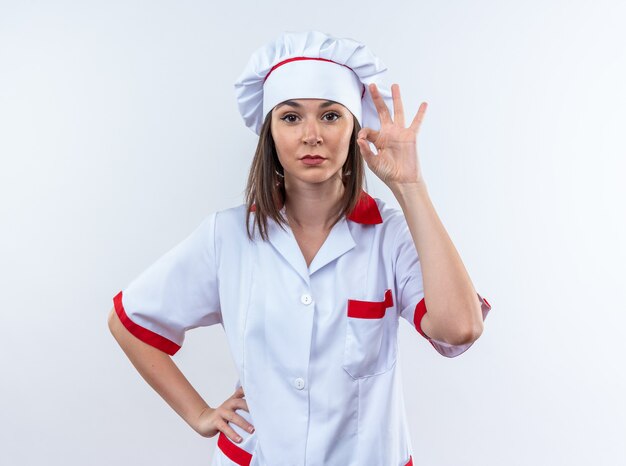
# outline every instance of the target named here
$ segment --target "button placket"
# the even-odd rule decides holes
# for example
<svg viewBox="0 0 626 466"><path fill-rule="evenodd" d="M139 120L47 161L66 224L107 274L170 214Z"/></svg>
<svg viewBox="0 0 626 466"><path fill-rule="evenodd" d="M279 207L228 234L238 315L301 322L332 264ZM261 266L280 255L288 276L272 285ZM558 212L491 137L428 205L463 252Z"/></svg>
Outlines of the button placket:
<svg viewBox="0 0 626 466"><path fill-rule="evenodd" d="M308 293L303 293L300 298L301 303L308 306L309 305L313 302L313 300L312 296ZM303 390L305 386L305 382L303 378L299 377L293 381L293 383L295 388L299 390Z"/></svg>

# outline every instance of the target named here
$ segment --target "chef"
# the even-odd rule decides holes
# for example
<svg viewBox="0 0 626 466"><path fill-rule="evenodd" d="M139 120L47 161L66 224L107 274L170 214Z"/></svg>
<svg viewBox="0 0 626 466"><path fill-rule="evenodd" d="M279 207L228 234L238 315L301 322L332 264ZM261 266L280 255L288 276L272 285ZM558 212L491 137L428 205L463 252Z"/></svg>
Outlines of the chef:
<svg viewBox="0 0 626 466"><path fill-rule="evenodd" d="M413 466L414 456L405 413L398 349L398 327L401 317L440 354L451 359L465 352L479 337L491 306L474 288L458 254L433 208L418 161L416 137L427 106L424 102L411 122L405 121L398 85L386 86L386 68L364 43L316 31L287 32L254 52L234 87L243 122L260 137L249 173L245 203L207 214L191 234L162 256L114 296L109 322L111 331L140 373L196 432L207 437L218 436L212 466ZM238 375L234 394L219 407L210 407L179 372L171 358L182 346L186 330L216 324L223 326ZM396 208L366 193L365 165L389 187L401 208Z"/></svg>

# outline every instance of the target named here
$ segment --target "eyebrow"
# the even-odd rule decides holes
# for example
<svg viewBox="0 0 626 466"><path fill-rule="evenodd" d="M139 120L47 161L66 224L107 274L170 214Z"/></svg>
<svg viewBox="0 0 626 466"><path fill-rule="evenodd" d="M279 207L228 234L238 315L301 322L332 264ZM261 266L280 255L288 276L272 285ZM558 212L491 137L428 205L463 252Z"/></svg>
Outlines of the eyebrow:
<svg viewBox="0 0 626 466"><path fill-rule="evenodd" d="M292 100L288 100L278 104L275 108L275 110L278 110L281 106L286 105L292 106L293 107L300 108L303 106L302 105ZM327 101L320 104L319 106L320 108L324 108L332 105L336 103L336 102L328 100Z"/></svg>

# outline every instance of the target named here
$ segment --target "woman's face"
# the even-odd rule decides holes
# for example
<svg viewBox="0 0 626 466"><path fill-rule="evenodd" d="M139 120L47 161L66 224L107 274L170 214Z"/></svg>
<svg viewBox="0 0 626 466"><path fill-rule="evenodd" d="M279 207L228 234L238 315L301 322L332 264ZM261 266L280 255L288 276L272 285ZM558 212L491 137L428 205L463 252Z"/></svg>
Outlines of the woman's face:
<svg viewBox="0 0 626 466"><path fill-rule="evenodd" d="M323 183L336 176L341 176L340 171L346 161L354 124L352 113L341 104L323 99L307 99L286 100L272 109L271 130L279 160L284 169L286 183ZM321 156L317 161L305 156Z"/></svg>

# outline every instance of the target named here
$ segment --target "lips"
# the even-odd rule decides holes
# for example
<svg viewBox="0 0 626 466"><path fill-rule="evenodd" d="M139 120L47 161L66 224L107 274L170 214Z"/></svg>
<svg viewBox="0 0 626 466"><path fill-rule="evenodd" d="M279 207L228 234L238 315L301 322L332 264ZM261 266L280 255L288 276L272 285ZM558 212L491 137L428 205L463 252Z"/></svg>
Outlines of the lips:
<svg viewBox="0 0 626 466"><path fill-rule="evenodd" d="M316 154L312 155L313 154L309 154L302 157L301 162L305 165L309 166L313 166L322 165L326 159L325 158L321 156Z"/></svg>

